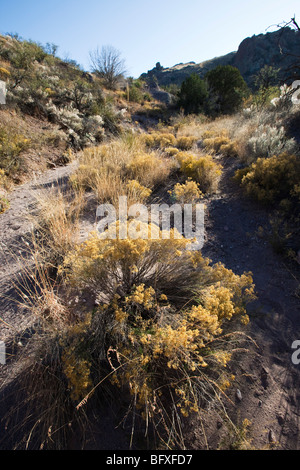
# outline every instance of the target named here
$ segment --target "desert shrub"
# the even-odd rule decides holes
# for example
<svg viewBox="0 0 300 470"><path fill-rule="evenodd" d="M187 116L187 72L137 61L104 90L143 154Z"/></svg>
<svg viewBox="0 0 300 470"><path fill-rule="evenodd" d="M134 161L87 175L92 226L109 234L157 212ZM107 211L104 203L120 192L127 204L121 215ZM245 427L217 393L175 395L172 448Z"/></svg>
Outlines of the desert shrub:
<svg viewBox="0 0 300 470"><path fill-rule="evenodd" d="M164 148L172 146L176 146L176 139L174 135L172 133L164 132L158 133L160 132L152 132L154 133L144 135L143 137L143 141L144 141L147 147L154 148Z"/></svg>
<svg viewBox="0 0 300 470"><path fill-rule="evenodd" d="M5 68L0 66L0 78L1 80L5 80L9 78L10 74L10 71Z"/></svg>
<svg viewBox="0 0 300 470"><path fill-rule="evenodd" d="M9 187L10 186L8 177L7 177L4 169L0 169L0 189L8 189Z"/></svg>
<svg viewBox="0 0 300 470"><path fill-rule="evenodd" d="M287 138L284 127L282 126L278 128L278 127L271 125L260 125L254 133L249 139L246 145L247 159L250 162L260 157L265 158L269 157L273 155L278 155L285 152L290 153L295 153L298 149L295 140Z"/></svg>
<svg viewBox="0 0 300 470"><path fill-rule="evenodd" d="M65 448L70 436L68 423L86 425L84 408L89 399L109 389L111 394L117 395L116 386L121 389L123 400L130 394L126 416L131 411L143 419L147 430L150 422L158 436L163 439L162 431L169 439L168 448L179 444L181 433L180 424L174 428L173 415L179 424L182 417L199 411L210 402L219 403L226 377L226 385L231 379L225 369L241 339L245 337L240 330L241 326L249 321L246 310L247 303L255 298L251 274L237 275L220 263L213 265L197 251L189 251L190 240L180 237L172 230L169 238L163 240L163 233L156 227L138 222L131 225L126 224L130 238L110 238L112 227L102 234L93 234L84 242L71 247L60 268L63 289L58 289L48 280L26 296L39 320L39 327L43 334L34 336L38 344L22 377L27 399L17 403L16 414L23 412L25 419L17 429L22 429L25 441L18 445L28 448ZM90 294L90 300L98 306L91 311L90 303L84 308L77 306L74 295L83 289ZM154 230L158 235L157 239L131 237L137 230L149 235ZM125 225L117 224L118 236Z"/></svg>
<svg viewBox="0 0 300 470"><path fill-rule="evenodd" d="M152 421L156 424L162 420L168 429L173 411L184 416L197 411L218 394L224 382L224 369L231 358L233 346L230 340L235 335L221 335L227 323L235 319L247 324L246 304L254 298L252 278L248 272L239 277L219 263L212 266L200 253L188 250L189 239L177 238L172 231L169 239L163 239L161 231L157 240L137 238L112 239L111 227L102 235L93 235L66 257L63 269L72 287L89 289L94 297L101 299L98 311L92 317L90 338L95 357L109 357L112 383L129 390L133 398L134 410L138 410L146 422ZM94 387L77 407L82 407L94 391ZM145 234L153 229L150 225L142 223ZM123 230L122 224L117 224L118 230ZM139 223L134 225L134 229L141 228ZM88 383L84 374L84 384Z"/></svg>
<svg viewBox="0 0 300 470"><path fill-rule="evenodd" d="M146 187L141 185L138 181L134 180L129 180L127 183L127 197L128 195L130 201L133 201L141 203L145 202L150 196L152 192L152 190Z"/></svg>
<svg viewBox="0 0 300 470"><path fill-rule="evenodd" d="M179 152L176 156L176 158L179 163L180 167L180 171L186 176L199 183L200 190L204 192L213 192L217 190L218 185L222 172L221 165L213 161L212 157L209 155L204 156L200 155L196 155L188 152Z"/></svg>
<svg viewBox="0 0 300 470"><path fill-rule="evenodd" d="M153 153L142 153L134 156L128 163L126 169L126 174L129 178L133 179L137 179L140 183L146 186L151 188L162 182L166 180L168 176L170 171L170 167L169 162L164 160L157 155Z"/></svg>
<svg viewBox="0 0 300 470"><path fill-rule="evenodd" d="M182 238L175 238L174 233L170 233L170 240L150 239L151 236L162 236L157 226L133 222L124 224L118 223L100 236L94 234L85 244L77 246L75 252L66 258L65 264L70 267L69 277L73 282L92 287L96 295L101 290L112 298L118 291L129 292L134 284L146 283L154 286L158 285L160 290L179 298L183 293L197 284L199 274L193 267L190 255L182 251L189 241ZM129 239L119 239L123 230L128 230ZM189 277L182 276L184 269L191 273ZM116 232L117 238L113 239L108 238ZM140 234L138 239L134 239L136 233ZM101 279L101 287L99 283L99 275ZM203 260L203 272L205 264Z"/></svg>
<svg viewBox="0 0 300 470"><path fill-rule="evenodd" d="M282 205L284 200L290 200L298 195L297 188L299 187L300 163L299 158L294 155L290 155L286 153L272 156L266 159L262 158L258 158L251 166L237 171L235 177L245 189L248 194L264 204L272 204L280 202Z"/></svg>
<svg viewBox="0 0 300 470"><path fill-rule="evenodd" d="M9 207L10 204L9 203L8 199L1 195L0 196L0 214L5 212Z"/></svg>
<svg viewBox="0 0 300 470"><path fill-rule="evenodd" d="M196 142L197 138L193 136L178 136L176 140L176 147L181 150L183 151L190 150Z"/></svg>
<svg viewBox="0 0 300 470"><path fill-rule="evenodd" d="M129 101L133 102L140 103L143 101L143 94L141 90L136 86L132 85L131 87L130 85L129 91L128 98L129 96Z"/></svg>
<svg viewBox="0 0 300 470"><path fill-rule="evenodd" d="M203 195L204 194L200 191L199 186L196 182L191 180L187 180L184 184L177 183L174 187L173 191L170 191L170 194L173 195L174 199L179 202L182 203L192 203L200 199Z"/></svg>
<svg viewBox="0 0 300 470"><path fill-rule="evenodd" d="M217 134L213 131L208 131L204 132L203 137L203 145L205 146L206 150L211 152L223 154L227 156L237 156L237 144L235 141L231 140L226 130L220 130Z"/></svg>
<svg viewBox="0 0 300 470"><path fill-rule="evenodd" d="M18 170L19 170L22 164L21 153L25 150L29 148L30 144L30 140L23 135L18 133L12 129L9 129L4 127L0 127L0 169L4 169L7 175L12 175Z"/></svg>
<svg viewBox="0 0 300 470"><path fill-rule="evenodd" d="M168 147L164 149L164 151L167 155L171 157L176 155L179 151L179 149L175 147Z"/></svg>

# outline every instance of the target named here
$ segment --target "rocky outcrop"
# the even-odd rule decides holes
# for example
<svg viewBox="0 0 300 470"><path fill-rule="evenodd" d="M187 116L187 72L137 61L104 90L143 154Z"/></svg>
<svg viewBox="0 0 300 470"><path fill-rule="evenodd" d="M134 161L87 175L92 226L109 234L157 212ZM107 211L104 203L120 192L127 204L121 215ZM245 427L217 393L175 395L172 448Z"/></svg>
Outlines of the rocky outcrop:
<svg viewBox="0 0 300 470"><path fill-rule="evenodd" d="M242 41L237 51L199 63L189 62L185 64L181 63L169 68L164 68L159 63L151 70L140 77L149 82L156 81L159 86L165 86L173 84L181 85L184 80L193 73L197 73L203 78L206 72L214 68L219 65L232 65L238 68L250 88L253 84L253 76L262 68L267 65L280 69L279 78L283 80L292 81L296 76L292 74L299 74L300 68L295 68L295 64L300 63L300 32L288 27L286 27L274 32L252 36L247 38Z"/></svg>
<svg viewBox="0 0 300 470"><path fill-rule="evenodd" d="M300 63L300 32L288 28L284 28L272 33L262 34L244 39L240 45L236 53L232 62L233 66L237 67L248 84L252 84L253 76L262 68L266 65L271 66L280 70L280 78L284 79L291 75L290 70L297 61L297 56Z"/></svg>

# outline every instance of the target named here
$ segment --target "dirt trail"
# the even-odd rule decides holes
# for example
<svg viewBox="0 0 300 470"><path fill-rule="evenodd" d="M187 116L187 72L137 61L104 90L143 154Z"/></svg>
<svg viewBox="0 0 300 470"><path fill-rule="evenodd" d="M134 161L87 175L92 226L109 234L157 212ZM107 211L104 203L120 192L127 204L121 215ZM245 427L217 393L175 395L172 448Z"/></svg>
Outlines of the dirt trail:
<svg viewBox="0 0 300 470"><path fill-rule="evenodd" d="M32 180L18 187L9 195L10 207L6 212L0 215L0 318L7 323L0 322L0 341L6 341L13 334L24 331L28 326L30 322L28 314L24 315L22 310L18 304L12 298L14 288L11 281L18 275L23 266L22 257L22 252L26 247L24 244L24 237L31 231L31 224L29 215L34 213L37 206L37 197L40 191L58 185L63 186L67 181L69 176L76 166L75 161L68 165L55 168L41 174Z"/></svg>
<svg viewBox="0 0 300 470"><path fill-rule="evenodd" d="M298 388L300 381L300 366L293 365L291 359L292 352L291 345L294 340L300 339L300 303L296 293L299 287L300 267L297 263L288 266L282 256L276 254L268 241L259 235L258 228L266 226L269 215L267 211L245 197L232 179L236 166L235 160L222 160L224 168L219 194L208 203L206 218L206 242L203 249L203 254L211 258L213 262L221 261L238 275L246 271L252 271L258 299L250 307L250 322L247 332L257 342L258 348L253 347L251 353L244 355L240 364L233 363L231 367L237 378L234 388L229 395L237 405L231 409L231 416L238 425L245 417L253 424L249 428L253 446L261 449L275 439L279 449L300 449L300 430L299 425L300 413ZM242 394L242 401L234 399L237 387ZM216 443L215 429L211 429L212 446Z"/></svg>

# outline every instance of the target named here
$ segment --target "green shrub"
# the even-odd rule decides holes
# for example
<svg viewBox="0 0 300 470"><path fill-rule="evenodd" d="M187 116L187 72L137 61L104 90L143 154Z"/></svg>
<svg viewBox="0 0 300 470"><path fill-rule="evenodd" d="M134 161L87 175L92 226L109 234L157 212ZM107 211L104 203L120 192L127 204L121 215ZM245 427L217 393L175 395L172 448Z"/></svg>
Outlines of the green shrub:
<svg viewBox="0 0 300 470"><path fill-rule="evenodd" d="M186 114L190 114L193 113L197 114L203 111L205 103L208 97L208 92L206 83L196 74L193 74L189 77L182 83L181 88L178 94L179 99L178 106L183 108Z"/></svg>
<svg viewBox="0 0 300 470"><path fill-rule="evenodd" d="M209 87L211 93L214 97L216 105L216 111L223 114L232 114L241 106L243 99L247 93L247 86L242 76L237 68L229 65L221 66L221 65L209 71L205 76L206 81L207 80Z"/></svg>

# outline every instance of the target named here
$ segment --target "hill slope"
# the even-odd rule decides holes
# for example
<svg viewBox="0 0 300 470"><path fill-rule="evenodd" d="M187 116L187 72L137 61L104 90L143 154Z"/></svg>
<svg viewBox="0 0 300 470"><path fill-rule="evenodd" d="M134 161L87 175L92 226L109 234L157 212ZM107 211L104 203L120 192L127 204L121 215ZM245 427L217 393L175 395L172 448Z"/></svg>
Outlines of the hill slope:
<svg viewBox="0 0 300 470"><path fill-rule="evenodd" d="M151 70L140 76L149 82L157 81L160 86L166 86L172 84L180 85L185 78L193 73L197 73L202 77L210 70L219 65L231 65L237 67L240 71L247 84L251 86L253 82L253 76L262 68L266 65L272 66L279 69L283 72L291 67L295 61L295 56L299 56L300 44L300 32L286 27L274 32L252 36L245 39L241 42L237 51L196 64L195 62L183 63L167 68L161 67L159 63Z"/></svg>

